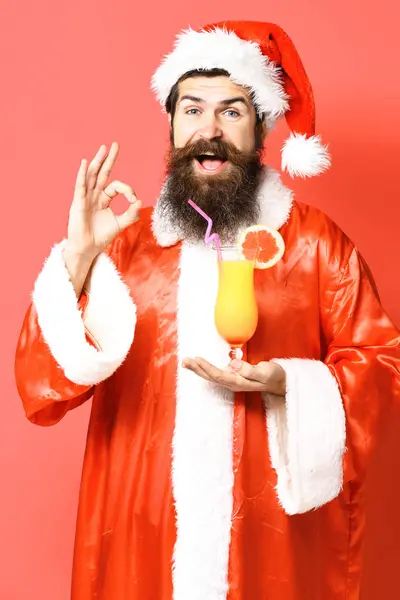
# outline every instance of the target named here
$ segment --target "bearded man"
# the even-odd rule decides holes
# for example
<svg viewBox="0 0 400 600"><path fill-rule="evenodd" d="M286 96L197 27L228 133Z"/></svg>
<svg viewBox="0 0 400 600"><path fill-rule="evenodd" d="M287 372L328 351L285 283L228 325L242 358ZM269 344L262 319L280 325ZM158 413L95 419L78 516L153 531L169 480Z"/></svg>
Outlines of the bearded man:
<svg viewBox="0 0 400 600"><path fill-rule="evenodd" d="M173 52L164 59L153 79L153 87L171 119L171 146L167 158L167 178L154 209L141 209L131 186L108 180L118 153L118 144L101 148L91 162L81 161L65 239L53 247L36 281L31 304L23 324L16 355L16 381L29 421L42 426L55 425L70 411L93 398L81 486L73 570L72 600L98 600L355 600L359 598L364 517L364 487L367 467L385 412L399 392L399 333L383 310L369 269L349 238L321 211L295 200L276 172L261 163L266 134L280 115L285 115L292 133L283 150L283 166L293 175L314 176L330 166L329 155L316 134L311 86L291 40L276 24L227 22L181 33ZM187 202L190 198L211 216L223 243L232 244L246 227L259 223L277 229L285 240L285 255L272 269L256 270L254 282L259 312L258 329L245 347L245 360L227 364L229 347L216 331L213 315L219 274L215 252L204 244L205 222ZM109 203L121 191L132 204L123 215L115 216Z"/></svg>

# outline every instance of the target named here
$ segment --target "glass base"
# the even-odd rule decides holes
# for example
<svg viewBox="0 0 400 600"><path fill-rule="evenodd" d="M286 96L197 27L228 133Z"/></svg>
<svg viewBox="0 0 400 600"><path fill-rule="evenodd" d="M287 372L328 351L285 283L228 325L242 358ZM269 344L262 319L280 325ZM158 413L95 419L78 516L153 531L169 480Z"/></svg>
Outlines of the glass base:
<svg viewBox="0 0 400 600"><path fill-rule="evenodd" d="M231 348L229 355L231 360L241 360L243 357L243 352L241 348Z"/></svg>

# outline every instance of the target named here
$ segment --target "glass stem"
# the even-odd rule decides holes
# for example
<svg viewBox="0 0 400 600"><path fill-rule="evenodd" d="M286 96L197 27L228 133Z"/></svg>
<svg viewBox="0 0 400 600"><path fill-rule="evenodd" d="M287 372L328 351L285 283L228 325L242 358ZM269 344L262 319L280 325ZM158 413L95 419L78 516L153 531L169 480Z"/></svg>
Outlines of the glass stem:
<svg viewBox="0 0 400 600"><path fill-rule="evenodd" d="M243 357L243 352L241 348L231 348L229 355L232 361L233 360L241 360Z"/></svg>

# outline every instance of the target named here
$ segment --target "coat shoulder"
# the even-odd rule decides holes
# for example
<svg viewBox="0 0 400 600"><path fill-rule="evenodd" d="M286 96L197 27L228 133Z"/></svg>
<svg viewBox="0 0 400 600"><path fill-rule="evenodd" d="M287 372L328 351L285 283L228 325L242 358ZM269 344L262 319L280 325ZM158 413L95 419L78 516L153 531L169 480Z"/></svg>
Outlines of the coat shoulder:
<svg viewBox="0 0 400 600"><path fill-rule="evenodd" d="M348 233L331 217L325 212L319 208L301 201L295 200L293 203L291 215L287 225L288 231L303 243L307 243L316 247L322 255L341 257L343 261L350 256L354 249L354 243Z"/></svg>

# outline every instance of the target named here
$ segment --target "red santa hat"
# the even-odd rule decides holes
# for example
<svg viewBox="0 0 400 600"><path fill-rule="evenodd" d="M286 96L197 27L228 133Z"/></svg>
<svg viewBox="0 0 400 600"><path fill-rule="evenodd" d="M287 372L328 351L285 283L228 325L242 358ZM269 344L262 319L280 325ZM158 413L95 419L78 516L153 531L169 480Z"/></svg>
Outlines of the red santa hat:
<svg viewBox="0 0 400 600"><path fill-rule="evenodd" d="M287 124L291 131L290 137L285 141L282 151L282 168L292 176L311 177L321 173L330 167L331 162L327 147L323 145L319 136L315 135L315 105L311 85L296 49L288 35L279 26L269 23L237 21L228 21L208 25L198 31L189 28L178 35L172 52L166 56L152 78L152 86L161 104L165 105L172 88L185 73L194 70L210 70L216 68L227 70L233 82L247 87L251 92L256 109L260 115L264 116L267 127L272 128L279 117L285 115Z"/></svg>

